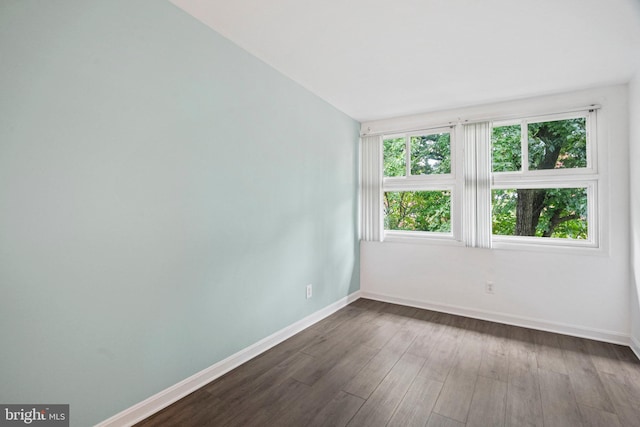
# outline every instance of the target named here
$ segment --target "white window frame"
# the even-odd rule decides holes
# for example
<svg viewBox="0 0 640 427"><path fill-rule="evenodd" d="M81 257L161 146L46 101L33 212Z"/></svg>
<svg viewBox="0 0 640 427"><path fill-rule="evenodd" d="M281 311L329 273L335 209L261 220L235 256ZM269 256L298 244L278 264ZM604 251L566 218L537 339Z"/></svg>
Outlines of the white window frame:
<svg viewBox="0 0 640 427"><path fill-rule="evenodd" d="M419 239L439 241L448 241L454 244L459 238L459 209L459 189L460 185L457 179L458 160L459 156L456 141L456 126L443 126L441 127L433 127L405 132L395 132L382 135L382 151L384 146L384 140L405 137L405 176L387 177L383 175L381 204L381 208L384 223L384 192L424 191L449 191L451 199L450 208L451 227L449 232L408 231L402 230L386 230L382 224L383 241L402 241L406 239ZM450 173L444 174L433 174L411 175L411 137L439 134L440 133L450 133ZM384 175L384 155L382 155L382 166Z"/></svg>
<svg viewBox="0 0 640 427"><path fill-rule="evenodd" d="M516 115L506 111L480 120L470 121L459 118L433 125L391 128L376 134L380 136L380 206L380 231L381 241L415 242L489 247L498 249L555 250L592 251L601 247L602 222L606 212L601 204L602 182L598 173L598 156L603 149L598 142L597 116L598 105L581 108L567 108L555 114L533 109ZM517 189L518 188L587 188L588 239L553 238L532 236L501 236L492 234L491 211L487 222L481 205L491 207L491 189ZM583 168L566 168L539 170L528 170L528 138L526 124L568 119L585 117L587 130L587 165ZM414 231L384 230L384 209L383 194L387 191L443 191L451 191L451 231L447 233ZM486 123L489 127L521 124L522 170L514 172L492 172L491 168L481 176L472 176L471 183L489 179L489 199L475 206L468 206L469 177L466 169L477 155L491 158L491 141L483 142L483 137L467 147L467 128L475 123ZM411 175L411 159L410 144L411 136L428 135L443 132L450 132L451 170L449 174ZM384 177L383 150L383 140L405 136L406 152L405 177ZM469 154L481 147L481 152ZM487 145L490 150L484 154Z"/></svg>
<svg viewBox="0 0 640 427"><path fill-rule="evenodd" d="M550 238L546 237L491 235L492 247L497 248L509 247L513 244L597 248L599 244L598 189L599 177L597 168L596 109L584 111L536 116L516 120L492 121L492 127L515 125L521 125L521 171L503 172L491 172L491 190L527 188L587 188L587 239ZM529 170L528 147L528 124L573 119L576 118L586 118L586 144L587 166L582 168L569 168L534 170Z"/></svg>

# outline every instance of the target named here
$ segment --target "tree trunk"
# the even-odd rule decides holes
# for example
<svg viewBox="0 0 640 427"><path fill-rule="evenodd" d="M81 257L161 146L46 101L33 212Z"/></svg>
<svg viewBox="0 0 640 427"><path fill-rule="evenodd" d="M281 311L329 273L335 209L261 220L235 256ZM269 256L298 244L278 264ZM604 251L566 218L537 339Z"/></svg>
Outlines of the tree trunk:
<svg viewBox="0 0 640 427"><path fill-rule="evenodd" d="M545 206L546 189L517 189L517 195L516 218L516 226L515 235L522 236L535 236L536 229L540 219L540 215ZM544 156L539 165L537 165L537 169L553 169L559 156L562 144L546 126L542 126L537 133L537 137L546 142L546 147Z"/></svg>
<svg viewBox="0 0 640 427"><path fill-rule="evenodd" d="M535 236L536 228L538 224L541 212L544 207L544 202L546 194L546 190L542 189L519 189L517 194L516 217L516 226L515 235L522 236Z"/></svg>

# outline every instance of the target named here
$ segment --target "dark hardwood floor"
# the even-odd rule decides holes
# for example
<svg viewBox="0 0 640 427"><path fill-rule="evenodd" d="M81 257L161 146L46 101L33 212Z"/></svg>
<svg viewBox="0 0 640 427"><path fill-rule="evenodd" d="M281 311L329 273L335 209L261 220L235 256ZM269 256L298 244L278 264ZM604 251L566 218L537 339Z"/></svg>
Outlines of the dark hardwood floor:
<svg viewBox="0 0 640 427"><path fill-rule="evenodd" d="M138 426L400 426L492 427L497 426L591 427L640 426L640 362L627 347L368 300L360 299L142 422Z"/></svg>

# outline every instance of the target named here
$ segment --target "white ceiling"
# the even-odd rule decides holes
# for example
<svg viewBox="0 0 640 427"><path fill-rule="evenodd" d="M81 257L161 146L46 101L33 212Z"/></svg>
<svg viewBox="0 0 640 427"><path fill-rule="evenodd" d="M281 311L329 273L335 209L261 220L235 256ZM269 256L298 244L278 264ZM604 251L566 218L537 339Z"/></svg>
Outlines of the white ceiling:
<svg viewBox="0 0 640 427"><path fill-rule="evenodd" d="M169 0L174 4L355 119L363 121L578 89L628 81L640 65L640 0L287 0Z"/></svg>

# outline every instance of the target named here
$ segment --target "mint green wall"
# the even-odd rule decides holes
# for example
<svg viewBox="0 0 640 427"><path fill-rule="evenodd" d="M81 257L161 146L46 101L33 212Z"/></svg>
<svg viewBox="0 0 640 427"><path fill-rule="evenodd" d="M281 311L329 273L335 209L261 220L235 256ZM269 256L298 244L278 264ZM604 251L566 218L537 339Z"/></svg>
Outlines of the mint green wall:
<svg viewBox="0 0 640 427"><path fill-rule="evenodd" d="M62 1L2 0L0 8L0 403L71 403L72 426L95 424L359 289L356 235L357 123L170 4L151 0L66 0ZM305 284L314 283L314 298L305 300Z"/></svg>

